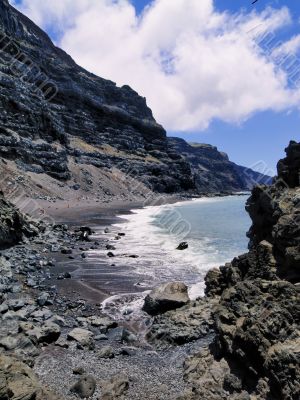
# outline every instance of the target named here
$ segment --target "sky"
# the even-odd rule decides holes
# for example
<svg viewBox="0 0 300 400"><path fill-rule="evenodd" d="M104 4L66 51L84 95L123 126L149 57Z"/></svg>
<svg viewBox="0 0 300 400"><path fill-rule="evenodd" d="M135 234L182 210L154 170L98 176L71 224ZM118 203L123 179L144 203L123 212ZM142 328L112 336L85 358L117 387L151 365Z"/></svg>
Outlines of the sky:
<svg viewBox="0 0 300 400"><path fill-rule="evenodd" d="M128 84L146 99L157 121L165 127L169 136L179 136L189 141L209 143L228 153L230 160L271 175L275 174L277 161L284 156L284 150L290 139L300 141L300 0L259 0L254 4L248 0L10 0L14 5L46 31L55 43L69 53L79 65L100 76L114 81L119 85Z"/></svg>

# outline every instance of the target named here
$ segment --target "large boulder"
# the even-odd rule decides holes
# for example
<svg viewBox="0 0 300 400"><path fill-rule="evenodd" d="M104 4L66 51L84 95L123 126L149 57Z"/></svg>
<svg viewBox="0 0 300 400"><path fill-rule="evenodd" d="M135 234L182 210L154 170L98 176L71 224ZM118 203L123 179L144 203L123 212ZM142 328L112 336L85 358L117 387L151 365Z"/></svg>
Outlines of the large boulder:
<svg viewBox="0 0 300 400"><path fill-rule="evenodd" d="M170 311L161 315L156 315L150 329L147 334L147 340L161 347L169 347L170 345L182 345L199 339L207 336L212 331L214 324L212 314L213 306L218 302L213 299L209 302L204 299L197 299L196 301L192 301L185 306L179 309Z"/></svg>
<svg viewBox="0 0 300 400"><path fill-rule="evenodd" d="M155 289L149 294L146 296L143 308L143 311L147 312L150 315L156 315L165 313L165 312L179 308L187 304L190 300L188 294L188 287L184 283L180 282L171 282L163 285Z"/></svg>
<svg viewBox="0 0 300 400"><path fill-rule="evenodd" d="M26 332L29 337L35 341L39 343L47 343L49 344L54 342L60 337L61 331L60 327L56 324L48 321L44 325L40 326L42 327L36 326L32 329Z"/></svg>

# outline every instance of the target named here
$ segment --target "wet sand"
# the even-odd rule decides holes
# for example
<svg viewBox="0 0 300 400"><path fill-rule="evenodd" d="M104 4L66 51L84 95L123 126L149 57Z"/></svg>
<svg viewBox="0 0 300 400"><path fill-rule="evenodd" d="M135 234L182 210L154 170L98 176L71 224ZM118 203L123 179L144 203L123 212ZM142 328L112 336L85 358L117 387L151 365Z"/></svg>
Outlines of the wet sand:
<svg viewBox="0 0 300 400"><path fill-rule="evenodd" d="M127 263L115 262L114 258L108 258L106 247L107 243L114 244L114 238L119 231L113 225L126 221L126 215L130 215L131 211L150 204L141 198L139 201L113 201L109 203L100 203L94 200L89 200L77 202L58 201L50 204L46 201L39 201L39 207L45 211L47 218L49 217L57 224L67 224L71 230L75 229L81 226L89 226L95 233L90 237L90 241L79 245L72 249L72 255L68 256L59 252L51 254L55 262L55 266L52 270L54 277L47 282L48 286L57 285L60 294L70 299L81 299L92 304L99 304L109 297L121 294L144 292L147 288L139 286L136 274L132 275ZM163 197L156 201L154 205L172 203L183 200L177 197ZM66 272L71 272L72 279L64 280L57 280L56 276ZM126 240L126 236L120 237L120 241ZM141 274L140 278L141 282L144 278ZM81 257L84 252L85 258ZM105 233L106 228L109 232Z"/></svg>
<svg viewBox="0 0 300 400"><path fill-rule="evenodd" d="M113 200L109 202L103 202L89 198L85 199L73 199L72 201L58 200L54 203L49 202L45 200L36 200L37 206L45 213L40 217L47 219L47 216L57 223L66 223L72 226L81 225L84 223L88 223L102 226L106 224L110 225L116 221L120 221L115 216L123 214L125 215L130 213L130 210L144 207L154 205L171 204L180 201L189 200L194 197L167 196L165 195L146 198L138 198L130 200Z"/></svg>
<svg viewBox="0 0 300 400"><path fill-rule="evenodd" d="M126 221L126 215L130 215L132 210L151 205L171 204L179 201L190 200L190 197L170 196L158 196L147 198L140 198L132 200L113 200L109 202L101 202L97 199L87 198L75 199L71 201L59 200L53 203L45 200L37 200L38 207L44 211L43 217L46 221L50 220L55 224L67 224L72 231L81 226L88 226L95 232L90 241L73 249L72 258L57 252L52 254L56 265L52 270L55 275L66 272L71 272L72 279L62 280L50 279L47 283L51 285L57 285L60 293L69 298L75 299L79 297L88 302L94 304L101 303L109 297L117 295L143 292L151 287L139 286L139 282L147 278L142 275L133 274L127 262L122 263L122 258L118 257L118 261L108 257L106 248L107 244L119 244L113 240L118 232L114 224L119 224ZM126 236L120 237L120 241L126 241ZM104 232L107 227L110 233ZM84 259L81 254L85 254Z"/></svg>

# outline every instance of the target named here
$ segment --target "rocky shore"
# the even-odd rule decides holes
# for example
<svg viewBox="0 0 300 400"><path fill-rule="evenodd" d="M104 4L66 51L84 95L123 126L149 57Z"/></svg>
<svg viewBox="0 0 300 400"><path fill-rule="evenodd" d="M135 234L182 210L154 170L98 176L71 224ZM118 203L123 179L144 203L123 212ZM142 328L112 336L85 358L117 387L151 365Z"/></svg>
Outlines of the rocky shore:
<svg viewBox="0 0 300 400"><path fill-rule="evenodd" d="M236 258L230 263L218 269L210 271L206 278L206 294L208 303L213 299L217 302L212 311L216 336L211 346L188 359L185 363L185 380L193 385L192 392L180 398L188 399L300 399L300 384L299 287L300 276L299 271L300 237L299 230L300 180L300 143L292 142L286 150L287 157L278 163L278 176L271 187L263 186L254 188L247 204L247 209L252 219L252 226L248 234L250 240L248 253Z"/></svg>
<svg viewBox="0 0 300 400"><path fill-rule="evenodd" d="M172 346L161 352L145 336L145 325L130 330L123 321L118 321L107 316L103 311L100 301L109 295L98 290L94 297L99 301L87 300L82 286L77 287L69 263L84 262L89 251L105 247L109 253L109 239L104 239L100 242L93 241L93 230L89 227L71 227L64 224L50 225L42 223L38 224L21 215L13 205L2 199L1 243L9 243L1 253L0 356L1 395L3 399L72 399L89 397L93 399L112 399L121 397L125 399L165 399L174 398L186 388L182 373L182 365L186 356L211 341L211 334L202 339L195 336L195 340L177 348ZM108 229L103 229L103 234L109 236ZM15 236L17 224L20 235ZM118 236L121 241L124 235L119 232Z"/></svg>
<svg viewBox="0 0 300 400"><path fill-rule="evenodd" d="M98 223L100 214L109 226L116 215L110 210L115 205L119 210L171 201L192 196L226 194L252 187L255 181L268 182L269 178L233 164L226 155L210 145L189 144L178 138L167 138L165 130L155 120L144 99L128 86L119 87L82 69L64 52L56 47L42 30L11 6L7 0L0 0L0 157L1 192L0 197L0 400L74 400L78 398L140 400L298 400L300 396L299 276L300 258L300 144L292 141L286 150L287 156L278 163L278 176L271 186L260 185L254 188L246 206L253 223L249 233L249 252L206 274L206 296L193 301L188 298L186 285L182 282L171 282L153 290L145 299L143 319L132 324L106 313L102 303L114 290L111 268L125 286L132 283L122 267L113 264L115 242L126 240L122 231L115 232ZM74 275L81 265L93 274L96 268L101 279L93 284ZM89 253L105 250L105 261L90 263ZM130 262L137 256L133 252L123 255ZM36 70L40 80L33 79ZM83 214L85 223L78 222Z"/></svg>
<svg viewBox="0 0 300 400"><path fill-rule="evenodd" d="M176 284L154 291L150 302L145 301L145 311L150 313L147 323L133 329L121 321L108 317L100 304L83 298L77 290L72 290L72 269L69 263L80 259L84 260L88 251L109 246L108 239L98 242L93 239L93 228L85 226L50 225L31 221L1 196L0 203L1 282L0 319L0 399L75 399L79 397L95 399L247 399L299 399L300 388L299 351L299 195L300 145L292 141L287 149L287 157L278 163L278 176L272 186L255 187L248 201L247 208L253 223L248 235L250 239L249 252L236 258L229 264L209 272L206 278L206 297L189 302L184 284ZM170 310L162 314L161 303Z"/></svg>

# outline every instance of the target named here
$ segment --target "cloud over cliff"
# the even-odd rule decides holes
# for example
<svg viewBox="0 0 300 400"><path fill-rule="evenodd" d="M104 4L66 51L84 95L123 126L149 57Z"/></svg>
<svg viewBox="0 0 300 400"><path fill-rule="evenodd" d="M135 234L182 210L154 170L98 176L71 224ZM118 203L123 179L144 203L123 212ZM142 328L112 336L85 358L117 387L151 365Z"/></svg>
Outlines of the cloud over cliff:
<svg viewBox="0 0 300 400"><path fill-rule="evenodd" d="M149 105L153 110L155 118L169 130L201 130L207 128L214 118L233 123L239 123L250 117L255 112L267 110L288 110L299 105L299 89L289 84L289 72L271 56L276 54L276 46L271 51L257 44L256 30L259 26L259 38L267 31L274 32L290 23L292 18L287 7L276 10L269 8L259 14L255 12L238 14L222 13L216 10L212 0L154 0L144 11L142 15L137 15L134 6L127 0L21 0L16 6L38 24L56 37L57 44L70 54L82 66L98 75L115 81L118 85L129 84L142 95L146 97ZM284 47L284 43L278 44L278 53L285 54L288 48L298 49L298 37Z"/></svg>

